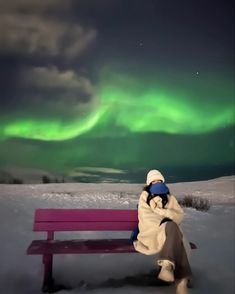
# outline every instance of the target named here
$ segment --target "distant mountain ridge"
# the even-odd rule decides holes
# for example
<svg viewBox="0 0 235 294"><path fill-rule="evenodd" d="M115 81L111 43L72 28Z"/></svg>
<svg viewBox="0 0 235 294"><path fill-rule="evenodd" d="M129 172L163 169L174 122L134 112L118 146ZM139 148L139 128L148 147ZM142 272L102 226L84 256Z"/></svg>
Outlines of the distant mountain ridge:
<svg viewBox="0 0 235 294"><path fill-rule="evenodd" d="M1 168L0 171L0 183L19 184L32 184L43 183L43 180L47 180L51 182L57 182L72 181L72 177L70 180L69 178L59 174L60 173L55 173L48 171L40 169L30 168L24 168L12 166L6 166L8 167Z"/></svg>

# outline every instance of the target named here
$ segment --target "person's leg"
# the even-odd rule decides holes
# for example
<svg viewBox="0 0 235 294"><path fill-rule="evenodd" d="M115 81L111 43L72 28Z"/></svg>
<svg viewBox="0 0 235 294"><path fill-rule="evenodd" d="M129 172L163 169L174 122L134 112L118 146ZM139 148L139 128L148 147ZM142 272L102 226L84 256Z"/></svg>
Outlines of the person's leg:
<svg viewBox="0 0 235 294"><path fill-rule="evenodd" d="M183 243L182 238L183 237L181 232L177 224L172 221L166 223L165 232L166 230L166 240L162 249L159 254L159 258L158 263L160 265L165 265L163 264L167 261L171 262L173 266L174 274L175 279L189 278L192 274L191 270L186 253Z"/></svg>
<svg viewBox="0 0 235 294"><path fill-rule="evenodd" d="M175 286L176 292L174 293L179 294L188 294L188 288L187 286L188 280L187 278L183 278L179 280L176 280L175 282Z"/></svg>

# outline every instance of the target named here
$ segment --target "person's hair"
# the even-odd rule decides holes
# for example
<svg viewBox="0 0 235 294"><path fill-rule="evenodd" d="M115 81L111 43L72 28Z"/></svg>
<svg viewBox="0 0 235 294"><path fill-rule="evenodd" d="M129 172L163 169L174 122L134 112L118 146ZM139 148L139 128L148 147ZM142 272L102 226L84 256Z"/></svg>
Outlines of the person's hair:
<svg viewBox="0 0 235 294"><path fill-rule="evenodd" d="M143 190L147 192L148 193L147 202L148 205L151 205L149 204L151 199L154 199L152 198L159 196L162 200L163 209L168 202L168 196L170 196L170 192L169 194L151 194L150 192L150 188L152 184L151 182L149 185L144 186Z"/></svg>
<svg viewBox="0 0 235 294"><path fill-rule="evenodd" d="M162 203L163 207L163 209L168 202L168 195L171 195L169 194L162 194L160 195L156 195L158 196L162 199Z"/></svg>

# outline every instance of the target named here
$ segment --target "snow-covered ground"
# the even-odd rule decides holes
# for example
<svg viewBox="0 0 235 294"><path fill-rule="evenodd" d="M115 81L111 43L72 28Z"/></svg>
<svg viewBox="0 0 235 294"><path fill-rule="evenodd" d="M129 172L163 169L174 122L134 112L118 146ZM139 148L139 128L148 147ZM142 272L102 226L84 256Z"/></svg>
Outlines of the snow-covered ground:
<svg viewBox="0 0 235 294"><path fill-rule="evenodd" d="M142 184L90 184L73 183L67 184L15 185L0 185L0 234L1 238L0 247L0 294L41 294L42 264L40 256L26 256L26 250L32 239L43 238L44 234L32 232L33 215L36 208L94 208L135 209L142 188ZM235 176L206 181L169 184L171 192L179 198L185 195L201 196L210 200L212 206L208 212L197 211L191 208L185 209L186 216L182 226L189 240L197 244L198 249L193 251L191 262L194 275L194 288L189 291L193 294L206 294L210 293L217 294L232 294L235 290L234 278L235 274ZM54 273L56 281L70 285L73 289L69 291L60 291L61 294L89 293L93 294L108 293L119 294L150 293L167 294L174 293L174 286L164 287L148 286L141 282L142 277L156 268L156 256L146 256L138 254L114 254L74 255L55 256ZM100 233L80 233L79 237L99 238L113 233L102 232ZM128 284L127 276L132 276L137 281L136 285ZM130 235L126 233L115 233L117 237ZM121 287L115 287L119 281ZM66 235L61 233L62 237Z"/></svg>

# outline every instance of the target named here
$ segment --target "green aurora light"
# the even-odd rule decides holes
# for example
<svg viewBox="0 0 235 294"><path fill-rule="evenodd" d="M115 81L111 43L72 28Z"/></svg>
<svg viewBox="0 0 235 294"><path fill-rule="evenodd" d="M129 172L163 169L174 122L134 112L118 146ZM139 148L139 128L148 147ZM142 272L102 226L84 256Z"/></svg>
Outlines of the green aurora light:
<svg viewBox="0 0 235 294"><path fill-rule="evenodd" d="M141 79L135 79L122 75L111 75L100 83L97 96L100 100L95 109L90 111L85 118L75 118L64 120L56 119L52 117L47 119L29 118L24 119L15 117L11 120L2 125L1 133L3 138L16 137L49 141L59 141L71 139L86 133L94 134L104 136L115 136L128 133L161 132L171 134L201 134L217 130L222 128L234 126L235 120L235 116L233 92L233 87L220 87L214 83L204 91L203 88L199 91L189 85L183 90L179 87L172 87L153 82L147 83Z"/></svg>
<svg viewBox="0 0 235 294"><path fill-rule="evenodd" d="M12 123L8 123L3 129L3 133L5 137L19 137L29 139L34 139L48 141L61 141L71 139L85 133L94 127L102 114L100 109L96 110L98 111L90 113L85 119L81 119L70 121L71 122L50 119L38 120L40 119L29 119L17 120Z"/></svg>

